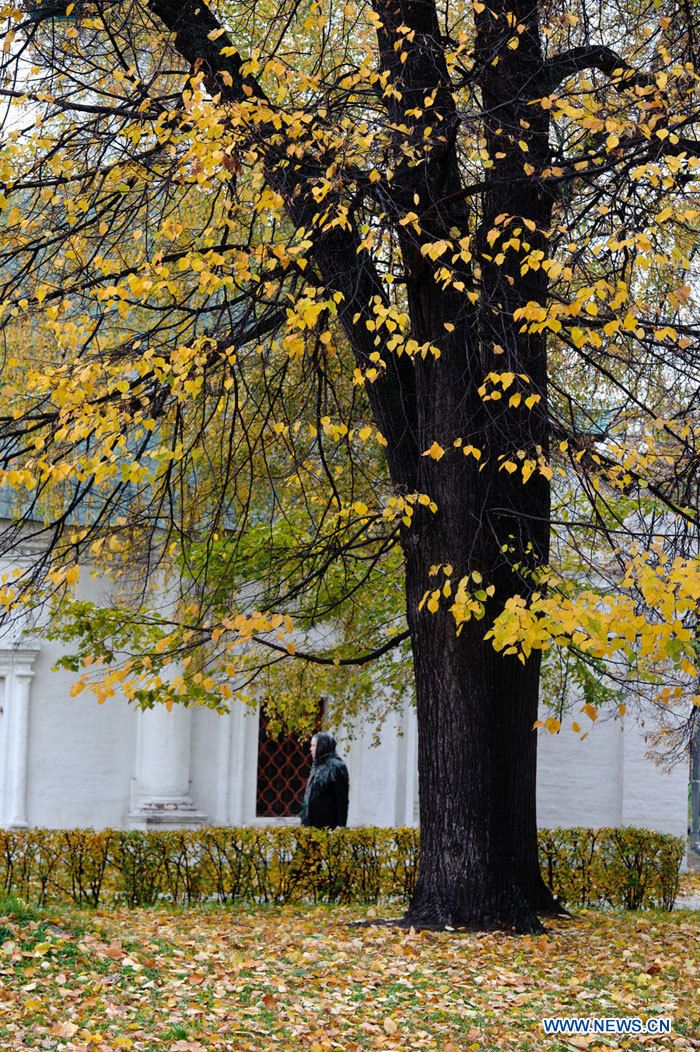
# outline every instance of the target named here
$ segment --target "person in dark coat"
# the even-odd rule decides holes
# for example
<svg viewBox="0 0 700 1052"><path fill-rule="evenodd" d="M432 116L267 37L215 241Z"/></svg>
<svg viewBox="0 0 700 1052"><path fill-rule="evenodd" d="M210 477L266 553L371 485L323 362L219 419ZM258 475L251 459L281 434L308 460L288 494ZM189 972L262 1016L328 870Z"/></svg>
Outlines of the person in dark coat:
<svg viewBox="0 0 700 1052"><path fill-rule="evenodd" d="M301 825L319 828L334 828L347 825L349 794L349 778L346 765L336 754L336 740L328 733L317 733L311 740L312 767L309 776L304 796L301 813Z"/></svg>

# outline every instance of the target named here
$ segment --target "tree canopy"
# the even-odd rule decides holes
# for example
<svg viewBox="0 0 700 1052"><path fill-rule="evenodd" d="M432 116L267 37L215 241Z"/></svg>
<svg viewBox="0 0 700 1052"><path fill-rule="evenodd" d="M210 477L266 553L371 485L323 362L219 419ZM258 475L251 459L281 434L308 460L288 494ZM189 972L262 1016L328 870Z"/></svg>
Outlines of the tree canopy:
<svg viewBox="0 0 700 1052"><path fill-rule="evenodd" d="M400 0L258 4L127 0L103 3L7 5L0 95L6 103L5 142L0 159L3 369L0 465L14 506L2 539L5 552L34 537L33 554L5 578L2 599L9 612L35 597L52 597L55 629L76 644L72 663L103 699L118 689L144 704L194 699L221 706L260 675L287 717L297 715L280 671L293 663L312 690L345 695L349 710L370 692L370 659L379 661L382 700L401 697L410 646L418 696L422 823L429 844L437 799L459 801L466 818L446 812L440 833L475 851L469 830L485 829L482 857L500 858L497 829L534 759L532 732L543 651L550 684L574 682L591 720L621 682L633 682L658 705L697 696L698 313L693 281L698 227L698 14L695 4ZM478 905L476 874L465 911L424 881L412 916L527 925L502 887ZM87 563L113 576L113 602L101 608L71 594ZM453 740L472 781L430 758L437 741ZM498 805L490 799L499 763L515 773Z"/></svg>

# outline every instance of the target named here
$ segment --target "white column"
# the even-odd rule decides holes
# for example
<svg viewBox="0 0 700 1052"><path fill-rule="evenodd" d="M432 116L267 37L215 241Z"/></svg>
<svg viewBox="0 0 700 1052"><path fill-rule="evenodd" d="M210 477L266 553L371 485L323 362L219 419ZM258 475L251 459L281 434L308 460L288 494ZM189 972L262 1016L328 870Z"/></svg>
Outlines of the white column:
<svg viewBox="0 0 700 1052"><path fill-rule="evenodd" d="M243 710L240 758L240 796L239 801L240 815L239 824L246 825L256 820L257 781L259 742L259 730L260 714L259 709L255 709L245 706Z"/></svg>
<svg viewBox="0 0 700 1052"><path fill-rule="evenodd" d="M417 781L418 774L417 767L417 717L415 708L413 704L407 702L405 710L404 732L406 739L406 774L403 823L407 826L414 826L418 824L417 804L418 800Z"/></svg>
<svg viewBox="0 0 700 1052"><path fill-rule="evenodd" d="M246 733L251 714L243 702L233 701L231 711L231 725L228 730L229 738L228 775L227 817L232 826L242 826L252 817L248 813L246 796L245 761L247 748Z"/></svg>
<svg viewBox="0 0 700 1052"><path fill-rule="evenodd" d="M393 712L386 721L383 741L379 748L385 783L385 788L382 796L385 802L380 824L393 827L400 825L403 819L402 801L405 791L405 763L406 745L405 736L401 734L402 726L401 714ZM385 806L390 802L390 806Z"/></svg>
<svg viewBox="0 0 700 1052"><path fill-rule="evenodd" d="M231 768L233 715L230 711L217 717L217 788L214 820L216 825L225 826L230 824Z"/></svg>
<svg viewBox="0 0 700 1052"><path fill-rule="evenodd" d="M5 678L4 710L3 716L7 730L7 738L5 756L5 787L6 801L4 809L4 823L7 828L26 828L28 824L27 803L31 688L34 661L39 649L24 647L18 642L14 647L0 650L0 674Z"/></svg>
<svg viewBox="0 0 700 1052"><path fill-rule="evenodd" d="M207 816L196 810L191 796L190 769L192 710L180 705L174 705L170 711L163 705L157 705L152 709L138 712L136 765L132 793L132 810L128 817L130 828L148 828L161 826L190 827L205 824Z"/></svg>
<svg viewBox="0 0 700 1052"><path fill-rule="evenodd" d="M14 674L11 678L11 728L8 796L8 825L10 829L26 828L28 824L27 819L27 782L29 735L29 714L31 679L33 674L30 670Z"/></svg>

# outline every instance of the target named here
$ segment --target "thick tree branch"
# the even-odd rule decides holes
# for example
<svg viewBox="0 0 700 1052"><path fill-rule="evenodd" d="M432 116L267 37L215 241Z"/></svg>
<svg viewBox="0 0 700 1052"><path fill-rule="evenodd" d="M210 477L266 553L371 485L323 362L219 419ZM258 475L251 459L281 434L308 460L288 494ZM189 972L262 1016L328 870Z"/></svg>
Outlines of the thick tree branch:
<svg viewBox="0 0 700 1052"><path fill-rule="evenodd" d="M220 93L223 100L231 102L251 98L267 101L266 95L256 79L242 73L243 62L238 50L223 56L222 49L234 49L233 43L221 24L207 5L196 0L148 0L148 8L167 28L174 36L174 46L194 71L201 69L204 73L208 89L215 95Z"/></svg>
<svg viewBox="0 0 700 1052"><path fill-rule="evenodd" d="M377 37L381 68L388 75L395 90L386 96L385 105L391 121L408 129L399 136L405 156L398 163L392 186L393 204L405 211L415 208L414 194L418 193L422 227L428 238L440 236L453 225L465 230L468 220L461 192L462 184L457 161L457 137L460 119L457 113L436 7L433 0L372 0L373 9L381 21L377 24Z"/></svg>
<svg viewBox="0 0 700 1052"><path fill-rule="evenodd" d="M677 142L664 142L663 148L660 152L666 155L676 156L684 154L694 157L700 157L700 141L679 136Z"/></svg>
<svg viewBox="0 0 700 1052"><path fill-rule="evenodd" d="M605 46L580 46L554 56L544 62L542 76L538 82L538 89L545 94L555 89L565 80L584 70L597 69L611 79L614 86L620 91L636 86L648 86L654 84L653 78L629 65L617 52Z"/></svg>

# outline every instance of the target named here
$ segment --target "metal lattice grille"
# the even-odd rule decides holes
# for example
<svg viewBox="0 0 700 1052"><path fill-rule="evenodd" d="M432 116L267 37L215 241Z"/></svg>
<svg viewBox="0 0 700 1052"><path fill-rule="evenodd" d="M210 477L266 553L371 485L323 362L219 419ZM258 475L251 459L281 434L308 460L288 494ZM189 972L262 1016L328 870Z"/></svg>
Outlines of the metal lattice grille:
<svg viewBox="0 0 700 1052"><path fill-rule="evenodd" d="M257 776L256 817L291 817L300 814L304 791L310 768L310 759L308 741L302 741L293 736L275 739L268 734L268 720L262 711L260 717Z"/></svg>

